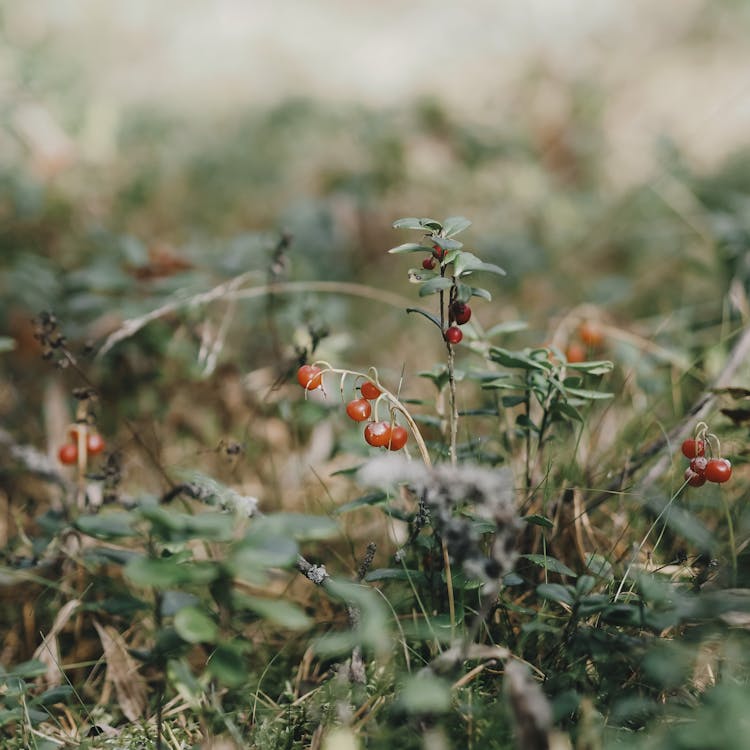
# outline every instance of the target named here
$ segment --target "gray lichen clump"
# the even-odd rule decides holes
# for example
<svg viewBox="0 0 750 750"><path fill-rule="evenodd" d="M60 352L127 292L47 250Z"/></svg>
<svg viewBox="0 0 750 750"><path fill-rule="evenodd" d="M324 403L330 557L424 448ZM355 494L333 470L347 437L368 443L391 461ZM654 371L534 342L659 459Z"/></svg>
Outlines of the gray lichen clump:
<svg viewBox="0 0 750 750"><path fill-rule="evenodd" d="M445 542L453 564L462 566L467 575L493 584L512 570L517 557L516 541L521 523L515 508L513 475L509 468L494 470L466 464L456 468L447 464L429 467L394 456L385 456L369 461L358 473L358 480L364 485L385 487L395 484L405 484L414 495L419 505L415 521L416 530L429 523ZM487 523L492 525L493 537L488 547L482 542L487 533Z"/></svg>

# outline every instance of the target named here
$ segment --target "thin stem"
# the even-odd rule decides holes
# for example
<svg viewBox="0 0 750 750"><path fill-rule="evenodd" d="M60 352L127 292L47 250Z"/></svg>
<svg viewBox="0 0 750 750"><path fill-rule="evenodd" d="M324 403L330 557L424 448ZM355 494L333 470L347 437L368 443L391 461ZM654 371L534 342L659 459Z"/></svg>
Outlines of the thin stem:
<svg viewBox="0 0 750 750"><path fill-rule="evenodd" d="M525 427L526 432L525 441L525 488L528 494L531 487L531 432L528 423ZM529 377L527 373L526 378L526 387L523 404L526 418L530 424L531 418L531 405Z"/></svg>
<svg viewBox="0 0 750 750"><path fill-rule="evenodd" d="M451 639L455 639L455 629L456 625L454 592L452 580L452 575L449 554L445 541L441 540L442 553L446 580L446 584L448 599L450 624L451 630Z"/></svg>
<svg viewBox="0 0 750 750"><path fill-rule="evenodd" d="M451 465L455 467L457 463L457 452L456 448L458 428L458 411L456 393L455 370L454 371L455 355L452 344L447 343L448 353L449 396L450 403L449 408L450 417L449 426L450 435L449 442L449 454Z"/></svg>
<svg viewBox="0 0 750 750"><path fill-rule="evenodd" d="M726 518L729 538L729 545L732 568L732 576L730 584L732 586L736 585L738 569L737 555L735 545L735 538L734 527L730 508L725 493L720 490L721 499Z"/></svg>
<svg viewBox="0 0 750 750"><path fill-rule="evenodd" d="M636 552L628 566L618 588L613 601L616 602L621 594L629 574L648 538L661 519L668 511L671 508L672 504L689 483L685 481L675 494L671 497L669 501L658 515L646 533L639 546Z"/></svg>

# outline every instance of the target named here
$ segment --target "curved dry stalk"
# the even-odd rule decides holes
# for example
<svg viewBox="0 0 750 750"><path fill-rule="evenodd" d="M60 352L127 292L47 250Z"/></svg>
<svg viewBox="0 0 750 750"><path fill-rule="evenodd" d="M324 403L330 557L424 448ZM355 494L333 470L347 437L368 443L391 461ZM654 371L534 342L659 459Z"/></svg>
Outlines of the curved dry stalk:
<svg viewBox="0 0 750 750"><path fill-rule="evenodd" d="M258 275L255 271L240 275L206 292L183 299L173 300L150 312L138 317L127 320L115 331L108 336L96 356L100 359L117 344L134 335L148 324L180 309L199 307L220 299L229 300L251 299L266 296L270 294L323 293L341 294L375 300L399 308L405 308L411 304L411 300L394 293L380 290L361 284L330 281L311 281L264 284L244 289L238 288Z"/></svg>

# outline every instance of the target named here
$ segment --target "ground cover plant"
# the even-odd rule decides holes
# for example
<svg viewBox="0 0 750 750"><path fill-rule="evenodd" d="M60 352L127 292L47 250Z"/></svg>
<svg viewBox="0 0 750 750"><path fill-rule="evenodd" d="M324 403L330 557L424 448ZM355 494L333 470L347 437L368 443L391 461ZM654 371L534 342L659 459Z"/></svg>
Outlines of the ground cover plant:
<svg viewBox="0 0 750 750"><path fill-rule="evenodd" d="M0 747L15 750L65 748L235 748L348 750L356 748L686 749L747 747L750 601L748 478L750 159L742 151L716 167L698 167L668 139L660 143L659 174L618 193L607 176L601 85L573 85L564 117L553 123L529 112L482 125L436 98L419 98L392 110L299 98L213 120L154 109L124 112L111 161L59 165L23 149L9 97L0 131L7 159L0 167ZM546 101L556 75L535 68L522 83L525 97ZM47 49L16 53L38 97L48 94L33 62Z"/></svg>
<svg viewBox="0 0 750 750"><path fill-rule="evenodd" d="M417 294L404 311L417 321L415 340L435 339L438 361L416 374L427 387L411 387L412 375L370 362L361 371L317 356L327 336L308 325L308 338L267 382L267 394L300 388L267 405L242 404L259 421L284 413L312 458L323 424L338 431L319 461L340 455L343 463L303 493L327 496L325 513L286 508L279 477L279 501L246 492L231 468L250 448L222 438L208 453L170 464L135 415L121 412L95 378L111 379L110 353L169 315L217 303L231 306L255 286L244 277L120 325L99 345L97 359L73 350L61 319L47 310L29 321L39 358L61 373L70 390L56 394L62 410L75 405L50 458L4 431L6 520L3 582L2 729L7 747L191 747L223 742L240 747L579 747L742 747L746 690L746 512L742 487L746 389L738 384L749 336L733 316L724 321L731 345L711 386L698 389L681 416L654 436L625 418L616 398L632 377L612 356L612 326L597 309L573 313L543 345L511 346L524 325L505 321L485 330L478 321L493 299L484 279L505 279L505 271L464 246L468 219L398 219L393 227L408 239L389 250ZM266 307L285 289L281 282L259 287ZM290 238L269 244L269 263L277 263ZM402 257L419 259L418 267L403 267ZM224 389L230 372L212 382Z"/></svg>

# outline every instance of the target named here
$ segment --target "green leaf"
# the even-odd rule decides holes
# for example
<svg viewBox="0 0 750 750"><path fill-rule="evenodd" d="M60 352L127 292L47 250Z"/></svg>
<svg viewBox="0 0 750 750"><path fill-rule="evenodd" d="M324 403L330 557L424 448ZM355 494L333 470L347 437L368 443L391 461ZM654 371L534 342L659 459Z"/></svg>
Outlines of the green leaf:
<svg viewBox="0 0 750 750"><path fill-rule="evenodd" d="M188 643L213 643L218 635L218 627L214 620L203 610L194 606L188 606L180 610L174 617L174 627L179 636Z"/></svg>
<svg viewBox="0 0 750 750"><path fill-rule="evenodd" d="M423 229L427 228L436 231L442 231L442 225L434 219L426 218L407 217L396 220L393 224L393 228L398 229Z"/></svg>
<svg viewBox="0 0 750 750"><path fill-rule="evenodd" d="M329 538L339 533L339 527L336 521L329 517L296 513L276 513L260 517L255 520L251 528L251 533L255 534L286 535L292 537L298 541L315 541Z"/></svg>
<svg viewBox="0 0 750 750"><path fill-rule="evenodd" d="M538 554L522 554L521 557L551 572L571 577L577 577L577 574L564 564L555 558L549 556Z"/></svg>
<svg viewBox="0 0 750 750"><path fill-rule="evenodd" d="M613 565L604 557L597 553L590 553L585 560L585 564L587 568L593 575L610 580L613 578Z"/></svg>
<svg viewBox="0 0 750 750"><path fill-rule="evenodd" d="M36 659L32 659L27 661L22 662L11 667L5 675L24 679L33 679L46 673L48 667L41 661Z"/></svg>
<svg viewBox="0 0 750 750"><path fill-rule="evenodd" d="M444 232L447 237L452 237L468 228L473 223L464 217L458 216L446 218L443 223L443 228Z"/></svg>
<svg viewBox="0 0 750 750"><path fill-rule="evenodd" d="M497 346L492 346L490 349L490 360L506 367L510 367L525 370L536 370L539 372L546 372L549 368L547 364L538 360L533 359L523 352L512 352Z"/></svg>
<svg viewBox="0 0 750 750"><path fill-rule="evenodd" d="M544 583L537 586L537 594L542 598L572 606L575 600L574 596L570 588L556 583Z"/></svg>
<svg viewBox="0 0 750 750"><path fill-rule="evenodd" d="M487 338L490 338L497 335L514 333L520 331L528 329L528 323L524 321L509 321L507 322L498 324L490 328L485 334Z"/></svg>
<svg viewBox="0 0 750 750"><path fill-rule="evenodd" d="M387 493L380 491L375 491L362 496L340 506L336 510L336 514L340 515L362 507L374 506L381 504L388 499Z"/></svg>
<svg viewBox="0 0 750 750"><path fill-rule="evenodd" d="M235 548L228 561L229 568L238 576L242 578L245 573L251 574L255 571L278 567L282 568L289 567L294 564L299 550L296 541L287 536L251 531Z"/></svg>
<svg viewBox="0 0 750 750"><path fill-rule="evenodd" d="M142 586L152 586L158 588L166 588L190 583L205 584L212 582L219 574L219 568L214 563L192 561L184 563L179 563L174 556L163 558L151 558L144 556L132 558L124 568L124 573L134 584Z"/></svg>
<svg viewBox="0 0 750 750"><path fill-rule="evenodd" d="M417 313L425 317L433 323L440 329L442 330L441 324L439 318L431 313L422 309L418 308L407 308L406 311L408 313Z"/></svg>
<svg viewBox="0 0 750 750"><path fill-rule="evenodd" d="M58 703L66 702L74 693L73 687L67 685L62 685L49 688L33 700L33 704L45 706L51 706Z"/></svg>
<svg viewBox="0 0 750 750"><path fill-rule="evenodd" d="M381 597L369 586L334 579L330 579L325 586L326 593L360 610L359 625L348 633L334 634L320 638L316 644L316 652L331 654L348 650L355 645L361 645L372 649L382 655L390 650L391 642L388 624L388 613Z"/></svg>
<svg viewBox="0 0 750 750"><path fill-rule="evenodd" d="M453 283L451 279L443 277L436 277L422 284L419 290L419 296L421 297L430 295L442 290L450 289L453 285Z"/></svg>
<svg viewBox="0 0 750 750"><path fill-rule="evenodd" d="M513 395L509 396L502 396L501 401L503 407L508 408L512 408L520 404L525 402L525 397L520 395ZM489 387L494 387L492 383L488 384L485 384Z"/></svg>
<svg viewBox="0 0 750 750"><path fill-rule="evenodd" d="M443 237L437 237L437 236L430 239L431 242L445 251L458 251L464 245L461 242ZM442 262L448 262L445 257Z"/></svg>
<svg viewBox="0 0 750 750"><path fill-rule="evenodd" d="M232 514L218 511L209 511L196 514L180 513L158 505L144 504L139 509L140 515L151 523L154 534L165 540L172 541L182 541L194 538L219 541L225 541L231 539L236 525L236 519Z"/></svg>
<svg viewBox="0 0 750 750"><path fill-rule="evenodd" d="M583 423L583 416L582 416L575 407L567 403L560 401L553 402L552 409L551 408L553 414L558 414L562 417Z"/></svg>
<svg viewBox="0 0 750 750"><path fill-rule="evenodd" d="M282 599L271 600L243 594L235 598L236 604L244 609L249 609L264 618L282 627L294 630L300 630L311 627L312 621L299 606Z"/></svg>
<svg viewBox="0 0 750 750"><path fill-rule="evenodd" d="M455 261L455 275L460 276L467 275L474 272L488 272L506 276L506 272L500 267L494 264L484 262L475 255L469 252L461 252Z"/></svg>
<svg viewBox="0 0 750 750"><path fill-rule="evenodd" d="M593 375L601 375L609 373L614 367L613 362L604 360L602 361L597 361L574 363L567 363L566 365L567 369L573 369Z"/></svg>
<svg viewBox="0 0 750 750"><path fill-rule="evenodd" d="M461 282L456 282L456 300L460 302L468 303L472 296L472 287L468 285Z"/></svg>
<svg viewBox="0 0 750 750"><path fill-rule="evenodd" d="M437 271L431 270L427 270L420 268L410 268L408 271L408 279L411 284L422 284L440 275Z"/></svg>
<svg viewBox="0 0 750 750"><path fill-rule="evenodd" d="M583 399L590 400L603 400L612 398L614 394L606 392L600 392L591 390L575 388L566 388L566 394Z"/></svg>
<svg viewBox="0 0 750 750"><path fill-rule="evenodd" d="M132 526L136 518L134 513L126 511L116 511L104 513L79 516L74 523L74 527L86 535L101 539L110 539L131 536L136 533Z"/></svg>
<svg viewBox="0 0 750 750"><path fill-rule="evenodd" d="M201 697L203 696L203 690L200 683L193 674L190 668L184 659L169 659L167 666L167 673L170 681L175 687L180 696L194 709L199 709Z"/></svg>
<svg viewBox="0 0 750 750"><path fill-rule="evenodd" d="M449 376L447 368L443 365L438 365L431 371L420 371L417 375L431 380L435 385L438 390L442 389L449 381Z"/></svg>
<svg viewBox="0 0 750 750"><path fill-rule="evenodd" d="M515 423L517 426L525 430L530 430L534 432L540 431L536 424L531 420L527 414L519 414L516 418Z"/></svg>
<svg viewBox="0 0 750 750"><path fill-rule="evenodd" d="M397 702L401 709L410 714L439 714L446 713L451 708L451 686L449 682L437 676L431 675L416 675L408 677L402 684L398 693Z"/></svg>
<svg viewBox="0 0 750 750"><path fill-rule="evenodd" d="M490 292L482 288L472 287L472 295L486 300L487 301L492 301L492 297Z"/></svg>
<svg viewBox="0 0 750 750"><path fill-rule="evenodd" d="M419 243L412 243L405 243L388 250L389 254L398 254L418 252L431 252L431 248L425 246Z"/></svg>
<svg viewBox="0 0 750 750"><path fill-rule="evenodd" d="M553 528L553 522L548 518L544 516L537 514L532 514L521 518L528 523L535 525L541 526L547 528Z"/></svg>
<svg viewBox="0 0 750 750"><path fill-rule="evenodd" d="M244 656L241 649L231 644L220 644L211 655L207 664L208 671L220 682L229 687L238 687L247 681L249 675L244 660Z"/></svg>
<svg viewBox="0 0 750 750"><path fill-rule="evenodd" d="M415 583L424 584L427 582L426 576L421 571L401 568L380 568L368 572L364 580L368 582L373 582L385 580L402 580L406 581L410 580Z"/></svg>

